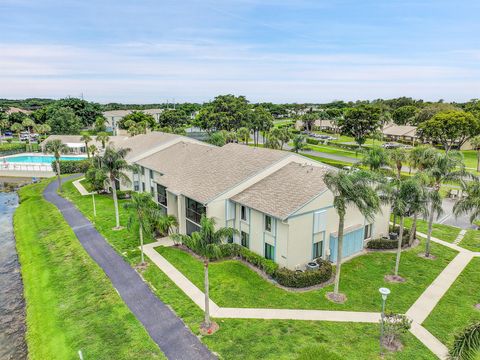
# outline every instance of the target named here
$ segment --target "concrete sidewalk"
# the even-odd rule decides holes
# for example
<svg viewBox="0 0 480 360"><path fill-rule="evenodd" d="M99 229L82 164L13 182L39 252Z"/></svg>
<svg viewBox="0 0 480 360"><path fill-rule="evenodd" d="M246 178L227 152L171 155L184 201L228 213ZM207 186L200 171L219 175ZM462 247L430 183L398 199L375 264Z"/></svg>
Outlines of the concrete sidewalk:
<svg viewBox="0 0 480 360"><path fill-rule="evenodd" d="M123 300L135 316L143 325L151 337L169 359L182 360L204 360L216 358L206 347L188 328L174 312L157 297L139 275L107 242L75 206L69 201L57 194L58 183L54 181L48 185L44 192L45 199L53 204L58 208L84 248L92 258L104 271ZM62 180L67 181L74 177L70 177Z"/></svg>

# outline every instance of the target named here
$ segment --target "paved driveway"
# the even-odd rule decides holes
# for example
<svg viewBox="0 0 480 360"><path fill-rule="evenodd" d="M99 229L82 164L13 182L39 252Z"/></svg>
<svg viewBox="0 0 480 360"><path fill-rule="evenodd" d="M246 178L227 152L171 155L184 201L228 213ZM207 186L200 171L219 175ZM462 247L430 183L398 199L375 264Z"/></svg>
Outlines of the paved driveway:
<svg viewBox="0 0 480 360"><path fill-rule="evenodd" d="M69 201L57 194L58 182L54 181L48 185L44 192L45 199L57 206L87 252L105 272L120 295L132 312L143 325L152 338L169 359L182 360L190 360L217 359L206 347L170 309L153 294L151 290L134 269L128 264L123 259L106 241L76 207ZM63 181L73 178L69 177Z"/></svg>

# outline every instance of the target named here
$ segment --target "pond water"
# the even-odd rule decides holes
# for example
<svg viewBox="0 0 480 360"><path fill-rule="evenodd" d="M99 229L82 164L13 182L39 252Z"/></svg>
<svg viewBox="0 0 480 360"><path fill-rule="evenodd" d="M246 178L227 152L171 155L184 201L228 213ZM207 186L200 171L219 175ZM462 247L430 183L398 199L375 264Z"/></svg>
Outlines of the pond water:
<svg viewBox="0 0 480 360"><path fill-rule="evenodd" d="M0 179L0 290L0 360L22 360L27 358L27 350L24 338L25 332L25 304L23 296L23 288L19 262L16 251L13 229L13 214L18 204L18 198L16 192L7 190L15 189L15 185L11 186Z"/></svg>

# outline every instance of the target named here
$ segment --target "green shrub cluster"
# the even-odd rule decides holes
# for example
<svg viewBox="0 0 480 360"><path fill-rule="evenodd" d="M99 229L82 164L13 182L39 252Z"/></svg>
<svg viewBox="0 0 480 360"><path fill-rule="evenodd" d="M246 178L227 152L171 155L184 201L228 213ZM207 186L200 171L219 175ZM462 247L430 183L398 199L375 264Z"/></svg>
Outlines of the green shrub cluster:
<svg viewBox="0 0 480 360"><path fill-rule="evenodd" d="M228 243L220 246L222 258L227 258L238 257L247 262L255 266L263 271L273 278L278 268L278 264L271 260L265 258L238 244Z"/></svg>
<svg viewBox="0 0 480 360"><path fill-rule="evenodd" d="M120 199L130 199L131 197L132 191L130 190L121 190L117 191L117 198Z"/></svg>
<svg viewBox="0 0 480 360"><path fill-rule="evenodd" d="M317 139L313 139L315 138L306 137L308 138L306 140L307 144L317 145L321 142Z"/></svg>
<svg viewBox="0 0 480 360"><path fill-rule="evenodd" d="M300 272L290 270L286 268L281 268L275 272L275 278L279 284L288 287L299 288L313 286L327 281L331 278L333 269L331 264L327 261L320 259L315 260L319 265L319 269Z"/></svg>
<svg viewBox="0 0 480 360"><path fill-rule="evenodd" d="M377 239L373 239L368 242L366 247L369 249L383 250L392 249L396 249L398 246L398 240L392 240L384 238L381 238ZM405 228L404 231L402 242L402 247L406 246L408 244L409 240L409 229Z"/></svg>
<svg viewBox="0 0 480 360"><path fill-rule="evenodd" d="M62 174L66 174L85 173L87 172L91 164L90 160L86 159L84 160L60 160L60 173ZM51 165L54 172L56 173L56 162L52 161Z"/></svg>
<svg viewBox="0 0 480 360"><path fill-rule="evenodd" d="M1 144L0 145L0 155L7 155L26 151L26 145L23 143L3 143Z"/></svg>

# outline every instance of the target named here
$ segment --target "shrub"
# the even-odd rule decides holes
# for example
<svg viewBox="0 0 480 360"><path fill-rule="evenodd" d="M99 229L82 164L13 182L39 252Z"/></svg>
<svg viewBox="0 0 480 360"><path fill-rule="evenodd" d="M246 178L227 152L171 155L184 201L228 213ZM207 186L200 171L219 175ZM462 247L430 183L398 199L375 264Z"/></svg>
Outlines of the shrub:
<svg viewBox="0 0 480 360"><path fill-rule="evenodd" d="M117 198L120 199L130 199L131 197L132 191L130 190L121 190L117 191Z"/></svg>
<svg viewBox="0 0 480 360"><path fill-rule="evenodd" d="M384 332L382 341L384 346L390 349L398 349L401 340L401 336L409 330L411 326L412 320L408 319L406 315L401 314L387 313L383 320Z"/></svg>
<svg viewBox="0 0 480 360"><path fill-rule="evenodd" d="M16 153L23 152L26 150L26 145L23 143L3 143L1 144L0 145L0 155L7 155ZM10 140L12 139L6 139L8 140L6 141Z"/></svg>
<svg viewBox="0 0 480 360"><path fill-rule="evenodd" d="M317 270L304 271L304 272L293 271L286 268L282 268L276 271L274 277L280 285L289 287L298 288L307 287L320 284L327 281L331 278L333 269L331 264L327 261L320 259L315 260L319 265L319 269Z"/></svg>
<svg viewBox="0 0 480 360"><path fill-rule="evenodd" d="M377 239L373 239L369 241L368 242L366 247L369 249L383 250L392 249L396 249L398 245L398 240L393 240L381 238ZM403 236L402 243L402 247L407 245L409 240L408 236Z"/></svg>
<svg viewBox="0 0 480 360"><path fill-rule="evenodd" d="M307 137L306 141L308 145L309 144L317 145L321 142L319 140L308 137Z"/></svg>
<svg viewBox="0 0 480 360"><path fill-rule="evenodd" d="M84 160L60 160L60 170L61 174L86 173L88 170L90 166L90 160L86 159ZM56 165L55 161L52 161L51 165L54 172L56 173Z"/></svg>

